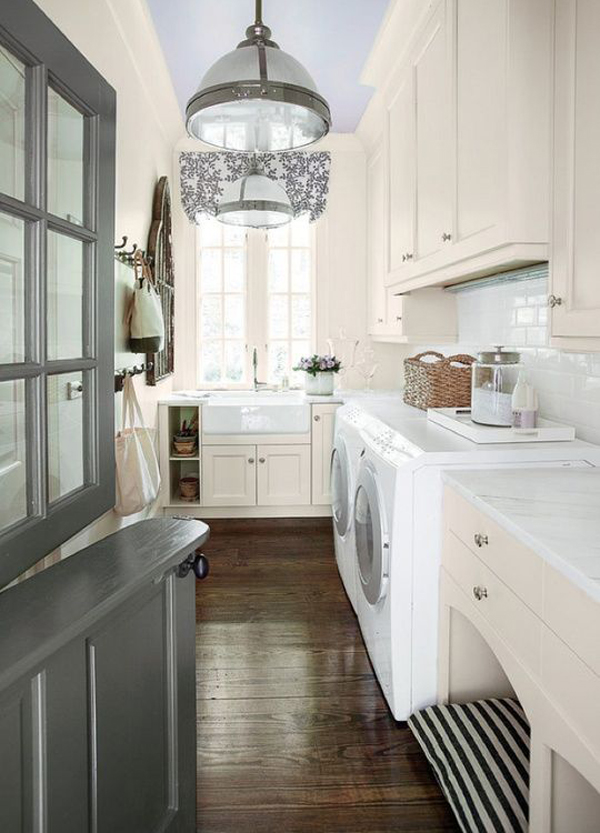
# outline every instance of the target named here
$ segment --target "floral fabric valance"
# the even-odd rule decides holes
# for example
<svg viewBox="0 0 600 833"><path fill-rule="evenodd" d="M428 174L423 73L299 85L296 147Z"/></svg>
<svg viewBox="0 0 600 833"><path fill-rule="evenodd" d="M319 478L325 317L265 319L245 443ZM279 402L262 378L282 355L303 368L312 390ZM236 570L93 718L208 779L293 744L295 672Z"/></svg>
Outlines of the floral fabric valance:
<svg viewBox="0 0 600 833"><path fill-rule="evenodd" d="M311 223L317 220L325 210L328 196L331 159L330 152L316 152L291 151L283 153L256 153L256 159L263 173L280 184L287 193L296 217L307 212ZM206 215L215 216L224 184L240 178L249 171L255 157L250 154L222 152L182 152L180 156L181 196L184 211L191 222L197 223Z"/></svg>

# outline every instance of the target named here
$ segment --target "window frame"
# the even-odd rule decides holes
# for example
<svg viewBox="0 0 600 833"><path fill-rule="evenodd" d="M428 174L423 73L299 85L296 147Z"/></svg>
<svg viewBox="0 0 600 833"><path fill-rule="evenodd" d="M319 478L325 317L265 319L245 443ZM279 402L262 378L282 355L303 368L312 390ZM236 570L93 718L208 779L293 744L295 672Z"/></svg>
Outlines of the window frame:
<svg viewBox="0 0 600 833"><path fill-rule="evenodd" d="M0 586L5 585L114 505L114 259L115 164L116 92L32 0L4 0L0 9L0 43L26 66L25 141L25 191L23 200L0 193L0 210L25 222L25 361L0 365L0 382L24 380L26 391L26 448L27 516L0 533ZM85 254L83 276L84 287L82 356L72 359L47 360L46 329L46 239L50 229L82 242ZM45 382L51 374L80 373L84 382L83 415L84 485L49 505L48 500L48 463L47 444L48 407ZM49 86L84 115L84 155L83 225L52 215L47 209L47 91Z"/></svg>
<svg viewBox="0 0 600 833"><path fill-rule="evenodd" d="M246 341L244 355L245 380L239 383L219 381L213 384L202 380L201 347L202 342L201 323L201 231L198 225L195 236L196 290L197 329L196 334L196 384L199 389L208 390L250 390L253 386L252 356L253 348L257 348L258 356L257 375L260 382L268 381L268 304L269 297L268 282L268 231L261 229L246 229ZM309 225L310 277L310 301L311 331L308 340L311 354L315 352L317 339L317 311L316 252L317 240L315 224ZM296 390L302 387L300 383L295 384L290 372L290 386ZM290 243L285 247L289 253L294 248ZM290 334L287 339L291 344L292 338ZM295 294L288 290L288 295Z"/></svg>

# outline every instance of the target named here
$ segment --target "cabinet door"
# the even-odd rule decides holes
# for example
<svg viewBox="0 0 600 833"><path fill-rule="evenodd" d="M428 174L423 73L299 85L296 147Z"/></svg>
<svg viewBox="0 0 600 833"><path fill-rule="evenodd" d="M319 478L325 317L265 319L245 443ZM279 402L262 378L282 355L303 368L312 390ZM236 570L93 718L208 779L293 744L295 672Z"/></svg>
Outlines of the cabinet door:
<svg viewBox="0 0 600 833"><path fill-rule="evenodd" d="M413 61L414 84L416 99L416 228L414 257L420 259L436 253L446 244L447 235L451 234L451 188L450 107L449 63L444 1L442 2Z"/></svg>
<svg viewBox="0 0 600 833"><path fill-rule="evenodd" d="M266 445L257 447L258 457L258 471L257 475L258 501L258 506L297 506L310 504L310 447L306 445Z"/></svg>
<svg viewBox="0 0 600 833"><path fill-rule="evenodd" d="M202 503L206 506L256 506L256 447L252 445L232 445L230 446L204 446L202 453Z"/></svg>
<svg viewBox="0 0 600 833"><path fill-rule="evenodd" d="M388 271L395 271L412 260L414 251L414 219L415 209L414 148L415 106L413 76L409 71L402 78L388 107L388 133L389 187L388 252Z"/></svg>
<svg viewBox="0 0 600 833"><path fill-rule="evenodd" d="M554 157L554 193L551 274L552 293L561 300L552 310L552 336L600 337L600 281L598 275L598 198L600 194L600 168L598 161L600 142L600 48L600 4L595 0L556 0L556 13Z"/></svg>
<svg viewBox="0 0 600 833"><path fill-rule="evenodd" d="M455 25L454 58L456 161L455 195L456 205L454 232L456 242L482 235L494 234L504 218L507 136L506 132L507 48L506 43L508 0L490 0L482 4L480 0L455 0Z"/></svg>
<svg viewBox="0 0 600 833"><path fill-rule="evenodd" d="M386 320L385 259L385 193L384 162L382 148L378 147L369 160L367 166L367 200L368 268L368 330L370 334L377 334L384 331Z"/></svg>
<svg viewBox="0 0 600 833"><path fill-rule="evenodd" d="M333 404L313 406L312 411L313 416L312 431L312 505L331 505L332 499L330 477L330 469L335 423L335 413L338 406Z"/></svg>

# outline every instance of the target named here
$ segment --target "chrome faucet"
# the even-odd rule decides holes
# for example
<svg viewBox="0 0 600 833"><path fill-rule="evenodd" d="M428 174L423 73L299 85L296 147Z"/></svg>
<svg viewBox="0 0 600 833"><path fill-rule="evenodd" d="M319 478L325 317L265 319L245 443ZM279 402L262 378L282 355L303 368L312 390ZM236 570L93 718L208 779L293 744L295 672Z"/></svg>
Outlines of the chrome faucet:
<svg viewBox="0 0 600 833"><path fill-rule="evenodd" d="M253 349L252 357L253 375L253 389L256 393L261 387L266 387L268 383L258 381L257 377L258 357L258 353L256 345Z"/></svg>

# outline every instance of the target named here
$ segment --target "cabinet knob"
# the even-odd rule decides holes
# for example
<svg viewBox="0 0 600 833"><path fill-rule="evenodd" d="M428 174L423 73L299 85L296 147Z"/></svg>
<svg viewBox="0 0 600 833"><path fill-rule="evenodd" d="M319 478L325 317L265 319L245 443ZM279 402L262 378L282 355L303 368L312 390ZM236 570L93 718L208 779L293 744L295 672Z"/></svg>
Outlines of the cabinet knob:
<svg viewBox="0 0 600 833"><path fill-rule="evenodd" d="M441 238L443 242L447 242L451 241L452 237L452 234L450 233L445 232L442 234L442 238Z"/></svg>
<svg viewBox="0 0 600 833"><path fill-rule="evenodd" d="M264 464L266 462L266 458L262 457L258 459L260 464Z"/></svg>
<svg viewBox="0 0 600 833"><path fill-rule="evenodd" d="M479 533L474 534L474 542L476 546L480 548L484 546L489 544L489 539L487 535Z"/></svg>
<svg viewBox="0 0 600 833"><path fill-rule="evenodd" d="M377 323L383 323L383 318L378 318L377 321Z"/></svg>
<svg viewBox="0 0 600 833"><path fill-rule="evenodd" d="M402 320L402 316L396 316L396 321L399 322Z"/></svg>
<svg viewBox="0 0 600 833"><path fill-rule="evenodd" d="M548 299L548 304L550 308L553 308L557 306L561 306L563 302L563 298L553 295L555 294L551 294Z"/></svg>
<svg viewBox="0 0 600 833"><path fill-rule="evenodd" d="M255 460L252 457L248 459L248 463L250 464L254 464Z"/></svg>
<svg viewBox="0 0 600 833"><path fill-rule="evenodd" d="M314 415L313 419L315 422L319 422L321 418L320 415L316 414L318 415Z"/></svg>
<svg viewBox="0 0 600 833"><path fill-rule="evenodd" d="M413 254L411 253L407 253L406 256L406 260L408 261L413 259Z"/></svg>
<svg viewBox="0 0 600 833"><path fill-rule="evenodd" d="M473 587L473 595L476 600L479 601L483 600L484 598L488 598L488 591L486 587L477 585Z"/></svg>

